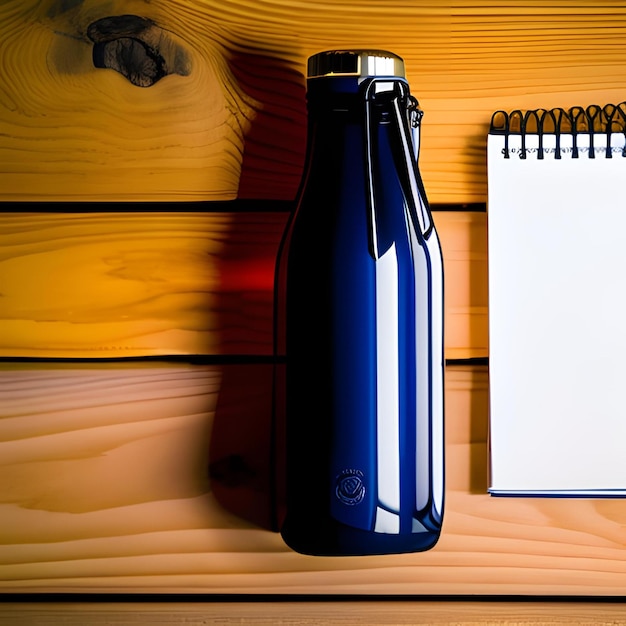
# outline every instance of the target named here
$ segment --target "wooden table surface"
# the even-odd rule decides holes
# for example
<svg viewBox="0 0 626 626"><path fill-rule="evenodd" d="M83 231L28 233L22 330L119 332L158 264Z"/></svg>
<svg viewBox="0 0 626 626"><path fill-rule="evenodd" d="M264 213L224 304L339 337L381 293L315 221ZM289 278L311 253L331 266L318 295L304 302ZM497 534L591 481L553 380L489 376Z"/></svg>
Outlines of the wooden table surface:
<svg viewBox="0 0 626 626"><path fill-rule="evenodd" d="M16 593L143 593L428 596L621 597L626 589L626 501L602 499L494 498L487 495L488 443L486 135L492 111L621 102L626 91L626 4L623 0L531 2L403 0L391 3L373 1L214 0L4 1L0 7L0 369L0 591L7 599ZM425 111L420 164L442 241L446 276L446 513L441 541L429 553L340 559L306 557L290 551L273 530L270 414L273 268L278 241L301 174L305 135L304 64L308 54L334 47L387 48L405 57L411 87ZM506 620L527 623L591 622L597 608L606 624L622 620L621 606L611 604L517 605L434 604L403 605L335 604L266 604L267 623L302 623L330 615L338 623L435 623ZM176 620L218 619L253 623L256 604L182 606ZM50 619L85 620L60 606L0 604L0 619L18 625L46 610ZM118 623L130 623L154 609L130 613L125 605L115 608ZM83 607L97 624L107 608Z"/></svg>

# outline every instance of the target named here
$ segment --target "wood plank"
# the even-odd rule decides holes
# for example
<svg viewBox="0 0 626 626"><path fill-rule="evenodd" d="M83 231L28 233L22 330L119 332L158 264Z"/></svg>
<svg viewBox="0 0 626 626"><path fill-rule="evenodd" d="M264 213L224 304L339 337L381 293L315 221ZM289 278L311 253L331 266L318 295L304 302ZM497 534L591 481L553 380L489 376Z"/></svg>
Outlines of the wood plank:
<svg viewBox="0 0 626 626"><path fill-rule="evenodd" d="M156 364L143 366L111 364L5 365L0 380L0 584L1 592L260 594L464 595L621 595L626 584L626 502L622 500L495 498L486 495L488 386L487 369L479 366L447 367L446 394L447 428L447 472L446 511L442 539L427 553L376 557L307 557L291 552L269 526L268 469L271 366L265 365L192 366Z"/></svg>
<svg viewBox="0 0 626 626"><path fill-rule="evenodd" d="M0 291L0 357L88 358L211 354L272 354L273 279L276 253L287 216L283 213L180 213L0 213ZM444 252L446 279L446 355L449 359L487 356L487 268L486 213L436 212L435 219Z"/></svg>
<svg viewBox="0 0 626 626"><path fill-rule="evenodd" d="M248 0L133 0L129 2L8 0L0 5L0 64L4 78L0 93L0 200L210 200L243 197L292 199L298 186L304 155L305 114L304 77L306 58L319 50L337 47L387 48L405 57L408 77L425 113L420 167L432 203L486 202L485 142L490 117L493 110L620 103L626 87L626 60L621 53L626 32L626 5L623 1L561 0L552 3L524 2L402 0L391 5L376 0L302 3L285 0L259 3ZM129 14L152 25L130 38L138 51L149 45L167 70L164 76L149 87L139 87L115 69L93 66L93 24Z"/></svg>
<svg viewBox="0 0 626 626"><path fill-rule="evenodd" d="M559 624L611 626L626 620L626 609L623 604L610 604L598 602L552 602L406 601L287 602L192 602L184 603L158 602L149 604L136 602L118 603L68 603L64 602L14 603L0 606L0 619L3 615L13 626L51 625L118 624L129 625L134 624L202 626L208 623L231 624L329 624L353 624L358 626L401 625L475 626L479 624L487 626L554 626Z"/></svg>

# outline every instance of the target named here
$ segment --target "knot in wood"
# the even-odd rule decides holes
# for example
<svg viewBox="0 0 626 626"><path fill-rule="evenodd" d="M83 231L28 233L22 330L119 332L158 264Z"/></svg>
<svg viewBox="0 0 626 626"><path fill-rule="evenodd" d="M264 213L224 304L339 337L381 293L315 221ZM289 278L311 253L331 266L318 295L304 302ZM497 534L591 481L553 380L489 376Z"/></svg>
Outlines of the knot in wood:
<svg viewBox="0 0 626 626"><path fill-rule="evenodd" d="M94 44L93 51L93 63L96 68L107 68L115 70L126 78L134 85L141 87L150 87L166 75L176 73L184 75L188 73L184 54L174 54L175 62L172 66L167 61L167 56L171 56L173 46L164 33L154 22L146 18L134 15L119 15L102 18L89 25L87 35Z"/></svg>

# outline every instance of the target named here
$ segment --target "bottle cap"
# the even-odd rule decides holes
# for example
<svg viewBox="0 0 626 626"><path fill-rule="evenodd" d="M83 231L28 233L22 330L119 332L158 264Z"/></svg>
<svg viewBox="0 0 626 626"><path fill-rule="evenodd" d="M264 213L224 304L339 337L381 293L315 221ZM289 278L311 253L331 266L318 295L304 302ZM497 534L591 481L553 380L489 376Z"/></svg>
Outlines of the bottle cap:
<svg viewBox="0 0 626 626"><path fill-rule="evenodd" d="M404 59L390 52L378 50L333 50L319 53L310 57L308 61L308 78L335 76L355 76L360 78L377 77L405 77Z"/></svg>

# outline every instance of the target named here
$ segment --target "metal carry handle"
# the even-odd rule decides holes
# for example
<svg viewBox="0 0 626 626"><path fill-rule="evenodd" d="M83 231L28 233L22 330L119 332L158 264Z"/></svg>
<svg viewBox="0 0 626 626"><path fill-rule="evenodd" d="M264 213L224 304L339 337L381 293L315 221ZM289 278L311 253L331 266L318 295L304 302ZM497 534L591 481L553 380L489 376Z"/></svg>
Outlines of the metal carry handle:
<svg viewBox="0 0 626 626"><path fill-rule="evenodd" d="M407 84L403 81L383 78L371 80L365 91L365 125L367 198L369 207L370 251L374 259L378 259L385 250L380 250L380 234L378 230L378 203L375 185L376 175L380 168L380 158L375 139L378 123L373 113L373 102L383 94L388 97L392 115L388 121L396 126L393 138L398 158L395 165L409 216L413 222L416 230L424 239L428 239L433 229L433 221L426 199L426 195L417 164L419 153L419 130L423 112L419 109L417 101L409 92Z"/></svg>

